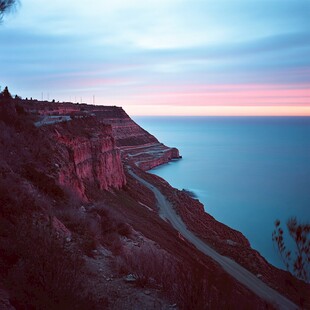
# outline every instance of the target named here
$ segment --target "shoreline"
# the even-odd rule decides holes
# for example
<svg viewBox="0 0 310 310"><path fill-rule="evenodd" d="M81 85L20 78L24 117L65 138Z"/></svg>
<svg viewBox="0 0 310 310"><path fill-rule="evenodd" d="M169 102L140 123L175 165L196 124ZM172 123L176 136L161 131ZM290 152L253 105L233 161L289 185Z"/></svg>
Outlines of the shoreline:
<svg viewBox="0 0 310 310"><path fill-rule="evenodd" d="M259 279L261 277L256 276L240 265L224 256L221 255L187 228L185 224L172 207L166 197L162 195L158 189L150 183L135 174L130 167L127 166L128 173L151 190L154 192L159 209L160 209L159 214L161 218L169 222L175 229L179 231L181 238L185 238L197 248L197 250L210 257L216 262L220 264L223 269L241 283L264 300L283 309L297 309L298 307L291 301L271 288ZM229 240L232 246L236 244L236 242ZM190 197L184 190L182 192Z"/></svg>
<svg viewBox="0 0 310 310"><path fill-rule="evenodd" d="M300 281L268 264L260 254L251 248L247 239L239 232L217 221L212 216L205 212L202 204L185 193L174 188L163 179L145 171L180 157L178 149L167 147L130 119L126 112L120 108L108 107L78 107L73 108L84 110L73 111L70 104L60 105L52 104L47 109L45 104L28 101L23 106L25 111L40 116L57 114L72 117L71 121L42 126L38 130L51 138L59 154L52 171L61 186L67 187L89 201L94 203L99 199L105 199L109 206L113 201L120 212L135 212L131 215L134 220L131 224L136 225L150 238L158 239L157 231L153 230L151 236L148 230L148 222L159 228L161 236L167 230L170 235L174 228L140 203L149 207L153 205L156 212L153 194L142 185L138 185L136 180L129 180L133 177L125 170L127 165L131 166L137 175L147 182L154 184L186 225L188 230L223 256L231 258L273 288L298 304L300 295L304 296L308 286ZM170 239L172 243L165 246L173 248L175 255L184 256L174 244L185 242L178 236ZM141 218L140 212L137 208L143 208L147 214L145 218ZM127 203L133 206L134 210L128 210ZM248 290L244 287L239 287L241 293ZM206 266L214 265L209 258ZM227 274L220 267L217 272ZM192 249L191 243L185 246ZM196 253L197 257L201 257L201 253ZM287 283L295 283L289 287ZM213 276L211 270L208 275ZM158 240L159 244L165 242Z"/></svg>
<svg viewBox="0 0 310 310"><path fill-rule="evenodd" d="M164 178L171 184L179 189L196 189L199 199L205 206L206 211L222 222L242 232L247 236L254 248L259 250L275 267L286 269L274 250L271 236L274 229L274 223L277 218L284 224L291 215L301 219L310 220L310 214L306 203L310 198L306 185L309 180L309 160L305 156L310 144L305 139L310 128L309 118L301 119L294 118L277 120L270 120L247 121L245 116L244 121L222 119L217 124L217 119L212 120L202 119L196 123L189 120L176 118L169 120L156 119L148 120L139 119L144 128L152 132L163 140L167 145L176 144L184 154L184 162L169 165L169 169L165 166L159 167L151 172ZM293 180L298 180L300 185L297 189Z"/></svg>
<svg viewBox="0 0 310 310"><path fill-rule="evenodd" d="M156 175L144 172L139 169L138 175L148 182L155 183L157 187L167 198L177 213L182 219L188 228L193 233L222 255L230 258L245 268L269 286L298 304L300 296L306 296L306 293L300 293L307 290L308 284L307 284L296 278L286 271L278 268L272 265L257 251L251 247L249 241L241 232L230 227L223 223L219 222L212 216L205 211L202 204L197 200L192 198L185 193L171 186L167 181ZM287 283L296 283L293 286Z"/></svg>

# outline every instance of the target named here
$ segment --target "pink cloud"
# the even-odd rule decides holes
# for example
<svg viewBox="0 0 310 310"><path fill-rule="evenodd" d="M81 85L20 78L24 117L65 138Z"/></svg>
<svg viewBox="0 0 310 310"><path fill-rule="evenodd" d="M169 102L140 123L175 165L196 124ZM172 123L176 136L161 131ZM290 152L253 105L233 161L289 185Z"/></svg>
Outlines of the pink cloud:
<svg viewBox="0 0 310 310"><path fill-rule="evenodd" d="M140 91L131 95L131 99L137 104L156 104L161 105L165 104L186 106L190 105L195 106L268 106L283 106L310 105L310 86L304 85L296 87L295 85L192 85L179 87L175 85L171 87L167 86L162 86L142 87Z"/></svg>
<svg viewBox="0 0 310 310"><path fill-rule="evenodd" d="M252 84L242 85L239 84L235 85L187 85L183 86L173 85L159 85L142 87L137 84L135 90L127 93L125 87L124 92L114 93L112 97L102 96L100 103L124 106L127 111L133 115L237 115L252 116L256 115L265 116L310 116L310 89L309 85L274 85Z"/></svg>
<svg viewBox="0 0 310 310"><path fill-rule="evenodd" d="M173 106L169 105L161 106L156 105L148 106L139 106L132 105L128 106L125 106L126 111L131 115L157 115L162 116L166 115L175 116L310 116L310 106L299 106L295 107L289 106Z"/></svg>

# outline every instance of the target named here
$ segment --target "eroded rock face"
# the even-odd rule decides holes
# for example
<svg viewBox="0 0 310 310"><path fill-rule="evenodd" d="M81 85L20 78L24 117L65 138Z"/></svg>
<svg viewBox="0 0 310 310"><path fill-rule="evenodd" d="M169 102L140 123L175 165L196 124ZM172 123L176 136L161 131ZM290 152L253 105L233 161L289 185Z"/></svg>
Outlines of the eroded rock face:
<svg viewBox="0 0 310 310"><path fill-rule="evenodd" d="M153 135L152 135L135 123L122 108L118 107L100 107L88 106L88 109L97 116L97 118L103 122L112 126L113 136L115 137L116 145L119 147L137 146L160 143Z"/></svg>
<svg viewBox="0 0 310 310"><path fill-rule="evenodd" d="M86 199L85 189L87 184L97 187L102 190L108 190L112 188L121 188L126 184L126 180L121 160L120 151L115 145L114 139L112 135L112 129L110 125L104 125L98 122L94 119L77 120L61 124L54 125L54 138L58 143L62 156L62 163L57 164L58 168L59 181L62 186L70 188L77 192L80 197Z"/></svg>
<svg viewBox="0 0 310 310"><path fill-rule="evenodd" d="M149 170L157 166L169 162L170 160L180 158L179 153L177 149L168 147L159 142L154 136L142 128L130 118L126 112L121 107L111 106L99 106L82 104L62 103L53 103L33 101L23 101L22 105L27 112L46 116L37 120L37 127L54 124L68 119L68 123L75 119L79 119L87 121L92 118L105 125L110 125L112 131L108 134L113 137L116 145L121 151L122 158L130 160L130 164L135 164L144 170ZM89 179L94 174L89 170L91 166L86 163L91 158L86 158L88 153L85 149L89 149L89 141L81 141L76 141L76 145L70 144L74 151L74 156L78 163L76 168L83 178ZM111 162L114 156L102 158L107 164ZM61 178L64 179L71 178L67 174ZM97 174L102 174L102 170L98 169ZM76 182L72 180L69 182Z"/></svg>
<svg viewBox="0 0 310 310"><path fill-rule="evenodd" d="M127 148L125 147L121 149L123 158L127 160L132 164L134 164L140 168L145 171L149 170L155 167L169 162L174 159L179 159L180 157L178 149L172 148L166 146L161 143L153 143L155 144L146 145L135 147L131 147Z"/></svg>
<svg viewBox="0 0 310 310"><path fill-rule="evenodd" d="M114 107L110 107L92 108L90 105L89 109L96 115L99 120L112 126L113 135L115 138L116 143L120 148L122 153L122 157L146 171L160 165L168 162L173 159L179 159L180 157L178 149L172 147L168 147L158 141L155 137L135 123L126 113L122 108Z"/></svg>

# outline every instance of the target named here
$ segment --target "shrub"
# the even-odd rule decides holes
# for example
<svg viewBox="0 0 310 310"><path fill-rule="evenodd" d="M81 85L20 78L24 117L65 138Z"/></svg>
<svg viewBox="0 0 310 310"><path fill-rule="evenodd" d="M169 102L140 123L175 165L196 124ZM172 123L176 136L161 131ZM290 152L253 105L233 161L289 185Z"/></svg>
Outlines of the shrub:
<svg viewBox="0 0 310 310"><path fill-rule="evenodd" d="M115 263L116 268L120 274L133 274L136 279L135 284L142 287L149 286L154 286L161 289L162 293L172 302L177 304L179 309L207 309L211 299L209 278L204 270L202 266L196 267L190 265L186 263L181 263L164 251L148 243L144 243L139 247L133 247L123 252L117 259Z"/></svg>
<svg viewBox="0 0 310 310"><path fill-rule="evenodd" d="M11 252L15 252L18 258L18 262L12 266L8 274L7 282L13 294L13 298L12 302L16 308L33 309L88 309L94 303L94 299L85 288L87 281L84 271L84 262L81 256L77 250L71 247L61 238L59 238L49 222L44 222L34 219L33 223L29 223L29 218L22 219L11 233L10 240L12 245Z"/></svg>
<svg viewBox="0 0 310 310"><path fill-rule="evenodd" d="M205 272L201 269L189 266L183 263L178 263L175 267L175 284L172 286L173 288L171 293L174 299L180 307L180 309L207 309L211 307L208 305L210 301L210 293L209 295L210 288L208 285L208 278Z"/></svg>
<svg viewBox="0 0 310 310"><path fill-rule="evenodd" d="M290 236L294 242L294 246L292 247L285 243L284 236L284 232L280 225L281 225L280 221L278 220L275 221L275 229L272 234L272 240L276 246L282 260L288 271L292 272L296 277L306 282L310 281L310 224L300 224L294 216L287 221L286 225Z"/></svg>
<svg viewBox="0 0 310 310"><path fill-rule="evenodd" d="M100 241L101 230L99 221L94 217L90 214L84 213L74 206L69 205L64 209L58 210L57 215L69 230L74 233L77 241L83 251L86 255L91 256L92 254L92 250L94 250Z"/></svg>
<svg viewBox="0 0 310 310"><path fill-rule="evenodd" d="M55 198L59 198L64 199L65 197L64 191L61 188L56 182L55 179L36 169L30 164L25 164L23 168L23 175L35 185L42 191L47 194Z"/></svg>
<svg viewBox="0 0 310 310"><path fill-rule="evenodd" d="M100 218L101 225L103 234L105 234L111 232L115 232L122 236L130 237L132 230L131 226L127 223L126 222L122 215L117 212L114 210L106 206L99 204L95 206L95 207L92 211L97 214Z"/></svg>
<svg viewBox="0 0 310 310"><path fill-rule="evenodd" d="M118 234L124 237L129 237L131 235L132 231L131 226L129 224L125 223L118 223L117 226L117 230Z"/></svg>
<svg viewBox="0 0 310 310"><path fill-rule="evenodd" d="M117 262L117 268L120 273L129 274L127 273L134 274L136 279L136 284L142 287L157 284L155 285L162 288L169 282L169 274L174 274L172 273L173 265L173 259L165 251L158 249L154 246L148 243L144 243L139 247L134 245L132 248L124 250Z"/></svg>

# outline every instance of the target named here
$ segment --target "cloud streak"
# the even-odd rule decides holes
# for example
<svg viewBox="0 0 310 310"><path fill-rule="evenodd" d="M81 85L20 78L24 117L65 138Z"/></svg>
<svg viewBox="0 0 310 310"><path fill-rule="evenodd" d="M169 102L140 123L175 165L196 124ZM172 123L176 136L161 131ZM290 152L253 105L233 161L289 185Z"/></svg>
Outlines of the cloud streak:
<svg viewBox="0 0 310 310"><path fill-rule="evenodd" d="M310 1L252 1L191 1L176 0L164 1L147 1L137 0L126 2L120 0L108 1L90 0L89 5L78 1L52 1L39 9L35 0L25 2L15 17L8 20L0 30L1 49L0 54L0 83L25 97L39 97L42 92L52 94L58 101L76 97L90 98L95 94L97 103L133 106L166 105L185 107L189 106L275 106L292 107L309 105L310 66L310 29L306 26L310 17Z"/></svg>

